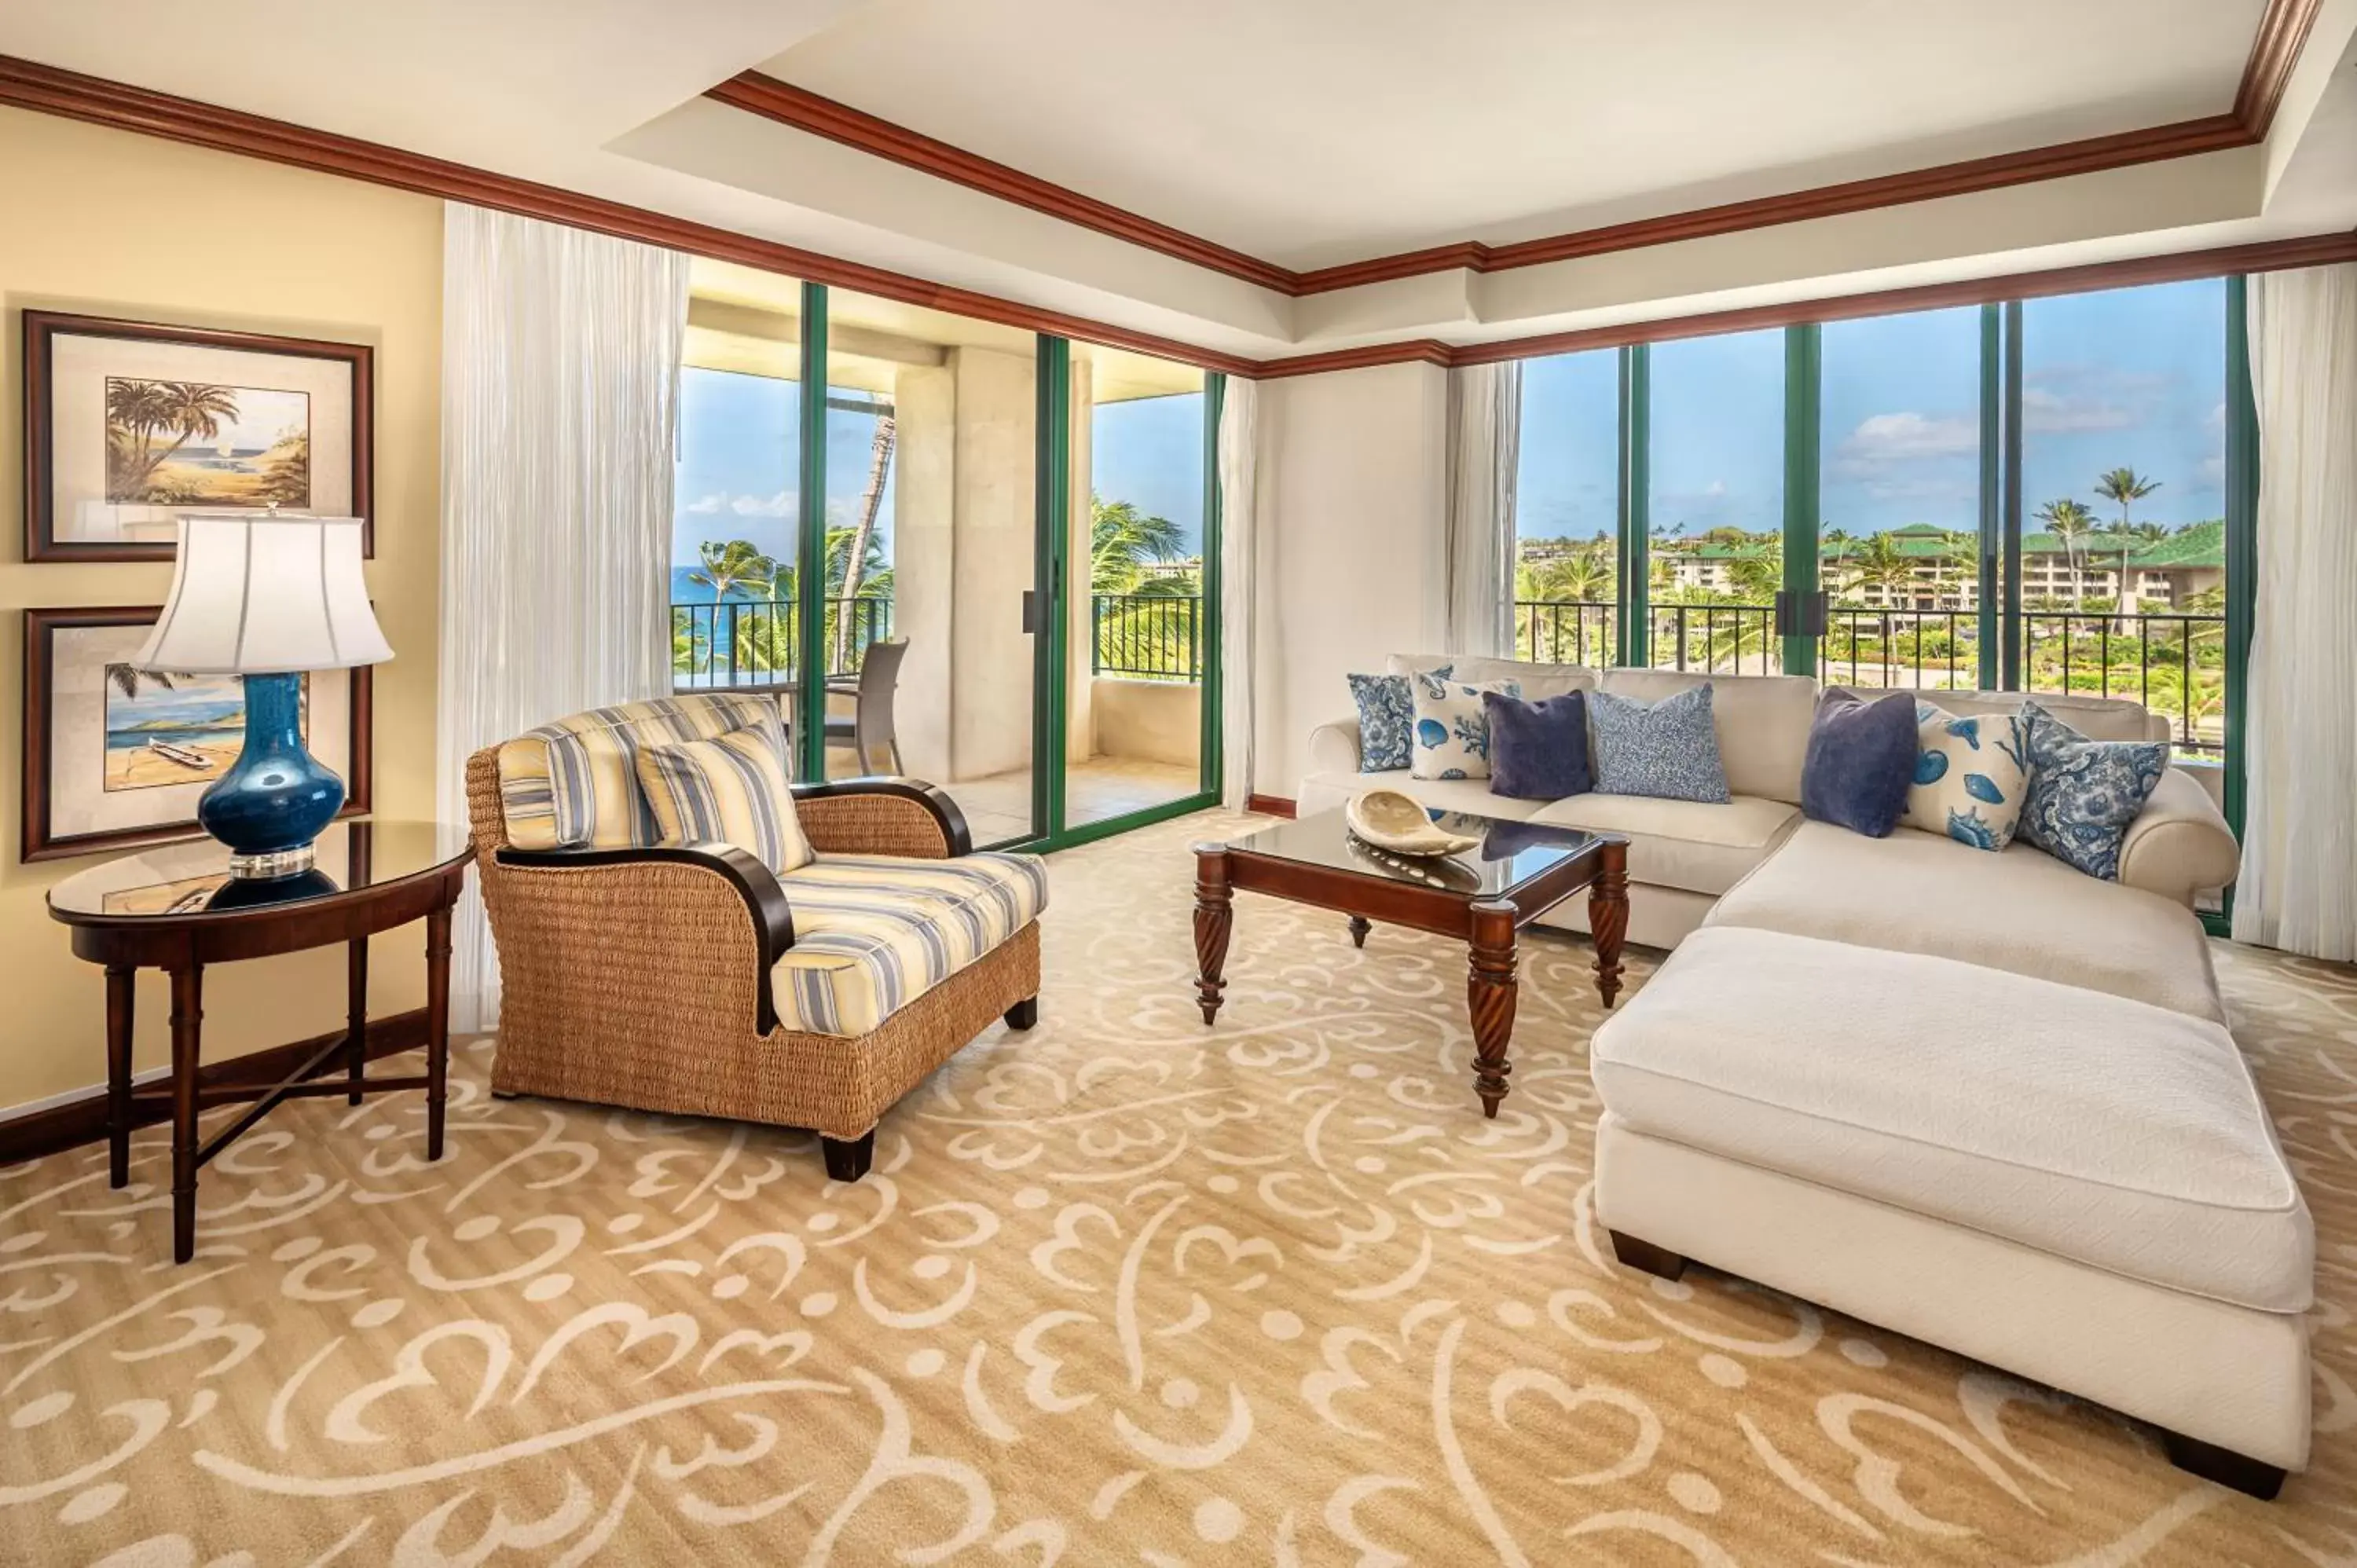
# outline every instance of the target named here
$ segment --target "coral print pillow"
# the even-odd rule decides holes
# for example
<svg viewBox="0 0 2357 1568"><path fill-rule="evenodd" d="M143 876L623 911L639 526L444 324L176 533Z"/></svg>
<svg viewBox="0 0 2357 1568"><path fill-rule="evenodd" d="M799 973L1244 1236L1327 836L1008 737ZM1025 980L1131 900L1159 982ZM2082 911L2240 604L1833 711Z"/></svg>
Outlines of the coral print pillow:
<svg viewBox="0 0 2357 1568"><path fill-rule="evenodd" d="M2021 831L2026 841L2092 876L2116 881L2126 832L2139 814L2169 766L2171 748L2168 742L2101 742L2090 740L2033 701L2024 703L2023 722L2031 772Z"/></svg>
<svg viewBox="0 0 2357 1568"><path fill-rule="evenodd" d="M1434 672L1412 676L1414 712L1410 768L1411 777L1423 779L1488 779L1491 773L1489 724L1482 700L1484 692L1520 697L1518 682L1466 684Z"/></svg>
<svg viewBox="0 0 2357 1568"><path fill-rule="evenodd" d="M2014 837L2027 802L2029 768L2022 718L2009 714L1959 717L1927 704L1918 703L1917 760L1903 823L1984 850L2002 851Z"/></svg>

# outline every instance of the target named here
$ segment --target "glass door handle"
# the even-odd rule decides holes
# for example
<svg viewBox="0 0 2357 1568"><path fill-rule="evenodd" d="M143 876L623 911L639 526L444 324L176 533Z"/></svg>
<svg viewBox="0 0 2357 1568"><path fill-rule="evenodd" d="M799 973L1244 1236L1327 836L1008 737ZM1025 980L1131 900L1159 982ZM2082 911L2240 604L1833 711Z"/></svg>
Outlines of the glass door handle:
<svg viewBox="0 0 2357 1568"><path fill-rule="evenodd" d="M1021 616L1021 630L1028 635L1039 631L1037 607L1037 590L1027 589L1022 591Z"/></svg>

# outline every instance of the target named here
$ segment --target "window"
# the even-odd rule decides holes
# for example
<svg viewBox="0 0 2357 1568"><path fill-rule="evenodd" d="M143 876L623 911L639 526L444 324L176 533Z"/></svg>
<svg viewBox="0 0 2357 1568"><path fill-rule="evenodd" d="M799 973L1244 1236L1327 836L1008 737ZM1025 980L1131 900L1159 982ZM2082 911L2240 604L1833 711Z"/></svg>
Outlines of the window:
<svg viewBox="0 0 2357 1568"><path fill-rule="evenodd" d="M1771 330L1661 343L1650 349L1649 645L1651 663L1676 668L1763 673L1781 669L1781 652L1774 630L1774 603L1782 575L1785 334Z"/></svg>
<svg viewBox="0 0 2357 1568"><path fill-rule="evenodd" d="M1619 351L1605 349L1533 360L1524 364L1515 513L1516 539L1514 642L1516 656L1536 661L1596 665L1616 663L1617 531L1619 512Z"/></svg>

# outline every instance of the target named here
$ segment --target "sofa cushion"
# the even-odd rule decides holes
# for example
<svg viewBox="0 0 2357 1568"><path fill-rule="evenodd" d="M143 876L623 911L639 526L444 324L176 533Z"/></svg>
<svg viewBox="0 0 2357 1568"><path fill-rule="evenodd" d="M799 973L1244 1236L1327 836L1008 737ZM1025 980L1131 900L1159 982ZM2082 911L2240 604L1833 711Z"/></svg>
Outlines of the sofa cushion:
<svg viewBox="0 0 2357 1568"><path fill-rule="evenodd" d="M1639 797L1587 794L1545 804L1531 819L1544 823L1625 835L1629 840L1629 871L1633 882L1713 897L1727 892L1780 845L1801 818L1797 808L1781 801L1738 795L1722 805Z"/></svg>
<svg viewBox="0 0 2357 1568"><path fill-rule="evenodd" d="M1470 684L1434 672L1410 677L1414 711L1408 764L1412 775L1420 779L1487 779L1491 774L1490 735L1483 697L1492 692L1516 697L1520 692L1511 682L1502 685Z"/></svg>
<svg viewBox="0 0 2357 1568"><path fill-rule="evenodd" d="M2028 842L2089 875L2117 881L2124 837L2168 769L2171 747L2167 741L2095 741L2083 735L2034 701L2024 703L2023 730L2030 776L2021 830Z"/></svg>
<svg viewBox="0 0 2357 1568"><path fill-rule="evenodd" d="M1496 795L1549 801L1590 791L1594 786L1590 759L1586 693L1575 691L1557 697L1527 701L1501 693L1485 693L1483 702L1491 739L1491 790Z"/></svg>
<svg viewBox="0 0 2357 1568"><path fill-rule="evenodd" d="M2028 758L2022 720L2006 714L1954 714L1927 703L1916 703L1917 754L1904 818L1909 825L1984 851L2003 851L2014 837L2029 796Z"/></svg>
<svg viewBox="0 0 2357 1568"><path fill-rule="evenodd" d="M1493 795L1488 779L1418 779L1403 768L1371 774L1315 773L1303 779L1297 805L1301 814L1338 807L1361 791L1382 788L1400 790L1432 809L1510 820L1527 820L1549 802Z"/></svg>
<svg viewBox="0 0 2357 1568"><path fill-rule="evenodd" d="M772 968L774 1001L783 1026L791 1030L843 1036L866 1035L898 1009L1006 942L1037 917L1048 901L1044 862L1031 854L976 853L946 860L827 854L780 880L792 916L793 942Z"/></svg>
<svg viewBox="0 0 2357 1568"><path fill-rule="evenodd" d="M1899 692L1869 699L1836 687L1823 693L1812 726L1804 762L1802 805L1805 816L1877 838L1889 836L1906 809L1918 758L1918 728L1912 694Z"/></svg>
<svg viewBox="0 0 2357 1568"><path fill-rule="evenodd" d="M1525 697L1548 698L1598 688L1598 671L1590 667L1481 657L1435 654L1394 654L1387 659L1386 670L1394 674L1409 675L1453 667L1456 678L1473 683L1516 683Z"/></svg>
<svg viewBox="0 0 2357 1568"><path fill-rule="evenodd" d="M2312 1300L2313 1234L2307 1211L2242 1056L2222 1025L2132 1001L1927 955L1879 951L1778 932L1706 926L1594 1035L1590 1063L1606 1109L1637 1131L2018 1242L2133 1278L2268 1312L2300 1313Z"/></svg>
<svg viewBox="0 0 2357 1568"><path fill-rule="evenodd" d="M1809 676L1714 676L1666 670L1623 668L1603 671L1600 690L1652 703L1702 683L1714 686L1713 717L1728 786L1733 793L1762 796L1798 805L1808 733L1818 694L1818 683Z"/></svg>
<svg viewBox="0 0 2357 1568"><path fill-rule="evenodd" d="M1597 693L1588 699L1597 792L1725 804L1730 795L1712 718L1712 689L1706 684L1664 697L1656 703L1609 693Z"/></svg>
<svg viewBox="0 0 2357 1568"><path fill-rule="evenodd" d="M2151 714L2139 703L2128 698L2039 693L2033 698L2089 738L2106 740L2167 739L2170 732L2167 717ZM1981 714L2018 715L2032 694L2016 691L1959 691L1939 690L1921 693L1923 699L1962 717Z"/></svg>
<svg viewBox="0 0 2357 1568"><path fill-rule="evenodd" d="M2141 1000L2201 1018L2223 1020L2203 928L2189 908L2150 893L2087 877L2021 842L1993 854L1904 826L1884 840L1869 840L1824 824L1803 822L1780 852L1727 893L1706 924L1764 929L1895 950L1943 954L1975 964Z"/></svg>

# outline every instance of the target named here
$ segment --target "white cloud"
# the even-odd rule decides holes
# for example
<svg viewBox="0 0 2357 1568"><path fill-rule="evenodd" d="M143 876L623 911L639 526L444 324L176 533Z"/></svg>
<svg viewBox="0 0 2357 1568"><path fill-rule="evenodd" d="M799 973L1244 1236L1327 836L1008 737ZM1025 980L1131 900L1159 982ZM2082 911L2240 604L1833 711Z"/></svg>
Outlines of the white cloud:
<svg viewBox="0 0 2357 1568"><path fill-rule="evenodd" d="M2024 426L2028 432L2038 434L2064 434L2112 430L2127 427L2136 421L2131 410L2093 395L2080 394L2064 395L2039 387L2026 387L2022 394Z"/></svg>
<svg viewBox="0 0 2357 1568"><path fill-rule="evenodd" d="M728 499L725 493L716 493L707 495L686 506L682 510L688 514L706 515L718 512L725 507Z"/></svg>
<svg viewBox="0 0 2357 1568"><path fill-rule="evenodd" d="M1931 417L1912 410L1872 414L1861 421L1838 447L1838 460L1864 465L1876 465L1894 461L1967 455L1978 450L1979 433L1976 420L1963 416Z"/></svg>
<svg viewBox="0 0 2357 1568"><path fill-rule="evenodd" d="M794 491L783 490L766 498L751 494L711 493L682 508L686 514L713 515L726 512L741 517L785 517L792 514L794 508Z"/></svg>

